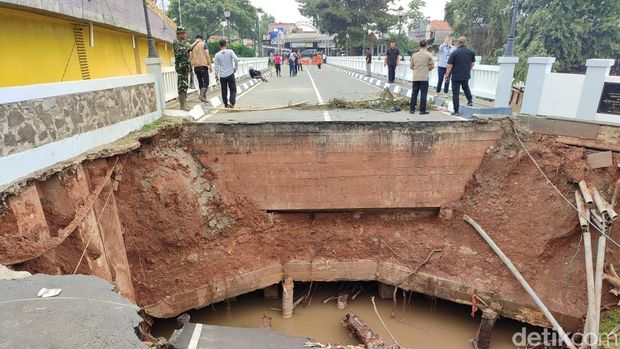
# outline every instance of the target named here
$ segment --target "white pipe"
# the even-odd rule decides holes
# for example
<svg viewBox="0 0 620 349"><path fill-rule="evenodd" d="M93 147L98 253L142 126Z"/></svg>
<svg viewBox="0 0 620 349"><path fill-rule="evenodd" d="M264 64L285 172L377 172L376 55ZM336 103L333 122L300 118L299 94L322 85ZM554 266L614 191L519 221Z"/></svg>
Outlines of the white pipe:
<svg viewBox="0 0 620 349"><path fill-rule="evenodd" d="M602 283L605 255L606 239L604 235L605 233L605 223L602 226L602 233L598 239L598 244L596 266L595 274L594 279L595 301L595 312L592 323L593 331L596 337L595 344L591 347L594 349L598 349L598 342L600 326L600 313L602 290Z"/></svg>
<svg viewBox="0 0 620 349"><path fill-rule="evenodd" d="M583 230L584 251L586 274L587 298L587 311L586 322L584 328L584 334L585 338L589 338L588 333L595 333L596 302L595 291L594 272L591 243L591 235L589 231L589 226L588 222L590 217L589 211L586 210L584 200L579 193L579 191L575 191L575 196L579 220Z"/></svg>
<svg viewBox="0 0 620 349"><path fill-rule="evenodd" d="M513 264L510 260L501 250L488 235L473 219L464 214L463 219L471 225L489 245L507 267L523 287L546 317L567 347L571 349L577 349L566 333L548 309Z"/></svg>

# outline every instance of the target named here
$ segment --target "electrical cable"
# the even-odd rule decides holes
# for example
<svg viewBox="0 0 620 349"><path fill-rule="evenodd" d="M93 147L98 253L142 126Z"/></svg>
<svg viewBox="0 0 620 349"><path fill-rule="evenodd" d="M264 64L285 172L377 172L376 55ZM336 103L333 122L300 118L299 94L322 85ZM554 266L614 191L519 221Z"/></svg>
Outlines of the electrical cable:
<svg viewBox="0 0 620 349"><path fill-rule="evenodd" d="M539 165L529 152L521 140L515 127L513 123L513 119L510 119L513 132L517 140L525 152L546 180L565 201L580 215L587 220L587 217L580 212L560 191L547 176ZM589 223L603 236L608 240L618 247L620 247L620 244L614 240L603 231L596 226L590 219ZM605 224L605 222L602 223Z"/></svg>

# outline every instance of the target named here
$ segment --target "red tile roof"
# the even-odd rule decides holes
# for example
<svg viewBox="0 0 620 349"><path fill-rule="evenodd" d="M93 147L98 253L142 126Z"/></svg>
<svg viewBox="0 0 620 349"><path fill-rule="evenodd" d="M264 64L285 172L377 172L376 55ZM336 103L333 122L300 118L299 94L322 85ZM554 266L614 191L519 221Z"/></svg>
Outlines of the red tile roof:
<svg viewBox="0 0 620 349"><path fill-rule="evenodd" d="M451 28L448 22L440 20L431 20L430 23L430 29L431 31L440 30L451 30Z"/></svg>

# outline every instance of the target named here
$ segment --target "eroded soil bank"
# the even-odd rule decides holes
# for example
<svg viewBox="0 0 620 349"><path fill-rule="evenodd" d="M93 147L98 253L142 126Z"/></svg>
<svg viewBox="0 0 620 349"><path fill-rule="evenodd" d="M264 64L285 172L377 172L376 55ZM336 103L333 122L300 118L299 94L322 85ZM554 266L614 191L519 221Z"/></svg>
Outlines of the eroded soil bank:
<svg viewBox="0 0 620 349"><path fill-rule="evenodd" d="M517 142L509 120L480 123L351 123L220 125L189 124L164 128L154 135L141 140L140 148L123 154L85 162L28 185L19 196L10 196L0 216L0 262L18 269L53 274L89 273L116 283L120 292L157 317L168 317L279 282L286 274L299 281L376 280L425 294L467 304L473 294L505 305L502 315L537 325L548 325L523 290L482 239L462 219L463 213L473 217L508 255L563 325L572 330L579 327L586 310L583 250L579 248L581 234L576 213L545 180ZM593 150L558 142L555 136L536 134L519 126L519 133L527 148L558 189L572 202L578 180L585 180L609 200L617 177L618 153L614 153L614 167L590 170L585 156ZM608 244L608 261L615 262L616 249ZM611 296L602 305L615 303ZM430 255L428 262L412 273Z"/></svg>

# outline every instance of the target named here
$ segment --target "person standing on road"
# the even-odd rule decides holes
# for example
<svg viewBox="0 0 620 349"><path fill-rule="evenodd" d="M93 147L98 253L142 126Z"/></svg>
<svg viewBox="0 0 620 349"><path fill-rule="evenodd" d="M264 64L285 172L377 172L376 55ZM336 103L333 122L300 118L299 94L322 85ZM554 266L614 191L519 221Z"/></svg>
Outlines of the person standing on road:
<svg viewBox="0 0 620 349"><path fill-rule="evenodd" d="M299 71L303 71L303 57L301 53L298 53L297 56L297 70Z"/></svg>
<svg viewBox="0 0 620 349"><path fill-rule="evenodd" d="M324 52L321 53L321 54L323 62L324 63L326 64L327 63L326 59L327 59L326 53Z"/></svg>
<svg viewBox="0 0 620 349"><path fill-rule="evenodd" d="M211 58L209 54L208 47L205 43L203 38L201 35L197 35L194 43L192 44L190 54L190 61L195 73L196 74L200 91L199 97L199 101L206 102L206 93L209 86L209 72L211 68L212 62Z"/></svg>
<svg viewBox="0 0 620 349"><path fill-rule="evenodd" d="M370 48L366 48L366 59L365 57L366 65L366 69L367 73L366 76L371 77L372 73L371 75L372 54Z"/></svg>
<svg viewBox="0 0 620 349"><path fill-rule="evenodd" d="M455 48L452 44L452 39L450 35L447 35L444 42L439 47L439 57L437 65L438 67L438 80L436 88L436 93L441 93L442 83L444 84L444 93L447 94L449 89L449 80L445 80L445 84L444 79L447 67L449 56L454 52Z"/></svg>
<svg viewBox="0 0 620 349"><path fill-rule="evenodd" d="M288 58L290 71L289 72L289 76L291 77L296 76L297 72L296 61L296 56L295 52L291 51Z"/></svg>
<svg viewBox="0 0 620 349"><path fill-rule="evenodd" d="M274 62L275 66L276 74L277 77L281 77L281 73L282 57L280 54L281 53L277 53L274 58Z"/></svg>
<svg viewBox="0 0 620 349"><path fill-rule="evenodd" d="M384 67L386 64L388 67L388 83L394 83L395 79L395 72L396 68L399 64L399 59L400 53L399 49L395 47L395 42L389 42L389 48L387 51L384 63Z"/></svg>
<svg viewBox="0 0 620 349"><path fill-rule="evenodd" d="M475 61L475 53L465 46L467 41L465 37L460 37L457 44L458 48L449 56L445 79L447 82L451 76L452 84L452 92L454 111L452 115L456 116L460 115L459 110L459 96L461 87L462 87L468 102L467 105L472 107L473 103L473 98L468 83L471 76L471 69L473 68Z"/></svg>
<svg viewBox="0 0 620 349"><path fill-rule="evenodd" d="M321 69L323 62L323 58L321 54L319 53L318 52L315 56L316 63L319 70Z"/></svg>
<svg viewBox="0 0 620 349"><path fill-rule="evenodd" d="M189 110L186 103L187 99L188 77L191 70L189 55L190 47L189 43L186 41L187 37L186 30L182 27L177 27L176 32L177 36L173 43L173 49L175 56L175 70L177 74L178 88L178 98L181 110Z"/></svg>
<svg viewBox="0 0 620 349"><path fill-rule="evenodd" d="M236 101L236 97L237 91L235 75L238 68L238 59L234 51L228 49L226 40L223 39L219 41L220 51L214 56L215 66L215 74L221 85L222 102L223 102L226 108L234 108ZM228 97L228 93L230 90L230 100Z"/></svg>
<svg viewBox="0 0 620 349"><path fill-rule="evenodd" d="M413 82L412 89L413 89L410 102L410 112L412 115L415 111L418 94L420 91L420 110L419 114L422 115L429 114L426 108L429 83L429 73L434 67L433 55L427 50L427 40L423 40L419 42L420 50L411 57L410 67L413 71Z"/></svg>

